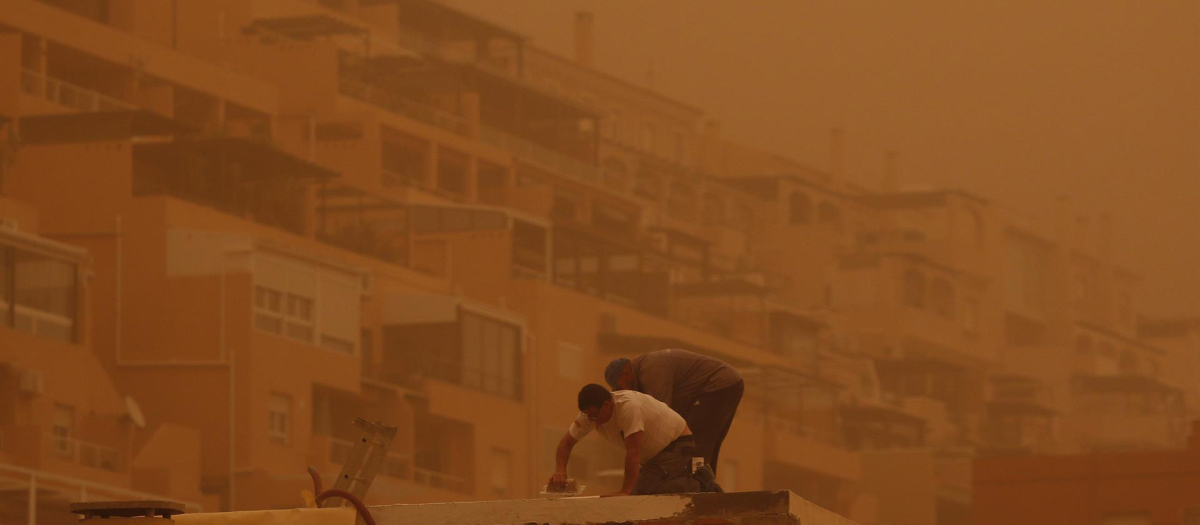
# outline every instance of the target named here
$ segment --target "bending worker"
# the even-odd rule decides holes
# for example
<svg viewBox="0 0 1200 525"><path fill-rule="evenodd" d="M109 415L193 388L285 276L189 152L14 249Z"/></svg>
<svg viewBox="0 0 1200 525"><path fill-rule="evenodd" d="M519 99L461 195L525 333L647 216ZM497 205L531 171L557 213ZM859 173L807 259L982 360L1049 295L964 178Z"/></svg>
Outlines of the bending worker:
<svg viewBox="0 0 1200 525"><path fill-rule="evenodd" d="M715 474L721 445L728 432L744 391L744 383L740 375L729 365L718 359L679 349L666 349L648 353L631 359L615 358L605 369L605 380L615 390L634 390L645 393L666 404L682 416L690 429L695 433L696 450Z"/></svg>
<svg viewBox="0 0 1200 525"><path fill-rule="evenodd" d="M563 488L567 481L567 465L574 445L594 429L607 441L625 448L624 476L621 490L603 496L616 496L634 494L657 494L712 491L717 490L710 470L703 466L693 476L691 461L694 451L694 440L682 417L662 403L647 395L632 391L610 392L601 385L588 384L578 394L578 407L581 412L560 441L556 454L556 470L549 480L548 487Z"/></svg>

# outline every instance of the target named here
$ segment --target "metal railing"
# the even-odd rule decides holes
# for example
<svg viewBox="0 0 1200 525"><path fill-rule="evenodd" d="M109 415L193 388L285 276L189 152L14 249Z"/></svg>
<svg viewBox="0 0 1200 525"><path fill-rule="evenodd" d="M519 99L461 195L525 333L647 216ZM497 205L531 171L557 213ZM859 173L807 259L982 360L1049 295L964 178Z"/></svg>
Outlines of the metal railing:
<svg viewBox="0 0 1200 525"><path fill-rule="evenodd" d="M153 494L102 483L75 478L58 474L4 463L0 463L0 480L6 487L19 489L9 493L17 501L21 501L21 493L27 494L24 502L28 509L36 510L43 507L38 500L44 498L45 504L59 504L63 501L124 501L139 500L160 501L166 499L175 499L159 494ZM201 513L205 509L199 502L180 501L185 507L188 513ZM30 513L26 517L26 522L30 525L38 523L37 515Z"/></svg>
<svg viewBox="0 0 1200 525"><path fill-rule="evenodd" d="M42 73L29 69L23 68L21 72L21 89L23 93L82 112L95 112L120 111L136 109L136 105L100 93L92 90L50 77Z"/></svg>
<svg viewBox="0 0 1200 525"><path fill-rule="evenodd" d="M56 456L80 465L115 472L121 471L121 453L115 448L92 443L73 438L47 433L43 436L50 452Z"/></svg>
<svg viewBox="0 0 1200 525"><path fill-rule="evenodd" d="M480 132L480 140L509 151L518 156L549 171L569 176L591 184L600 185L602 181L599 168L595 165L571 157L497 129L481 125Z"/></svg>
<svg viewBox="0 0 1200 525"><path fill-rule="evenodd" d="M470 126L467 120L456 115L408 100L401 96L388 92L354 79L343 78L339 79L339 92L347 96L358 99L397 114L401 115L444 129L463 136L470 136Z"/></svg>
<svg viewBox="0 0 1200 525"><path fill-rule="evenodd" d="M466 492L466 480L461 477L428 469L413 467L414 482L434 488L447 490L455 492Z"/></svg>

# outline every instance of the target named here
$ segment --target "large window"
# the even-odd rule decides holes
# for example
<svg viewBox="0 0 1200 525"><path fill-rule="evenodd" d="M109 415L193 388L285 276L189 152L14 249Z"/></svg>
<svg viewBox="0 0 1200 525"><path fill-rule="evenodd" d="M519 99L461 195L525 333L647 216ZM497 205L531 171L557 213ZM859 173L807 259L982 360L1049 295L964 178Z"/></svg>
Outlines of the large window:
<svg viewBox="0 0 1200 525"><path fill-rule="evenodd" d="M76 300L77 296L75 264L21 249L0 247L0 325L47 337L69 341L75 341Z"/></svg>
<svg viewBox="0 0 1200 525"><path fill-rule="evenodd" d="M357 348L359 333L360 287L359 276L337 273L299 262L262 254L256 261L254 299L254 324L257 329L291 339L318 345L330 350L353 354Z"/></svg>
<svg viewBox="0 0 1200 525"><path fill-rule="evenodd" d="M520 400L523 393L523 372L519 327L460 307L456 318L429 322L389 325L384 328L384 380L402 382L413 377L429 377L498 395L506 398Z"/></svg>
<svg viewBox="0 0 1200 525"><path fill-rule="evenodd" d="M462 332L462 381L465 386L476 388L508 398L519 398L520 390L520 378L519 331L515 326L463 310L460 319L460 325Z"/></svg>

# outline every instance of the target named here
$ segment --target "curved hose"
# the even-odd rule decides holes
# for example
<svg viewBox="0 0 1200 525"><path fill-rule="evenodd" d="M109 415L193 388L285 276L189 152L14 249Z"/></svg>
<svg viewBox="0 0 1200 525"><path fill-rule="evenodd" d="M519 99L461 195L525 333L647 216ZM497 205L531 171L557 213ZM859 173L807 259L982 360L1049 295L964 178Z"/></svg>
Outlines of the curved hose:
<svg viewBox="0 0 1200 525"><path fill-rule="evenodd" d="M319 474L314 466L309 466L308 471L313 481L314 493L314 500L319 508L322 502L331 497L339 497L344 499L349 502L354 506L366 525L376 525L375 521L369 510L366 506L358 497L353 494L341 489L333 488L322 491L322 483Z"/></svg>
<svg viewBox="0 0 1200 525"><path fill-rule="evenodd" d="M319 474L315 466L308 466L308 472L313 482L313 492L314 498L322 492L322 482Z"/></svg>

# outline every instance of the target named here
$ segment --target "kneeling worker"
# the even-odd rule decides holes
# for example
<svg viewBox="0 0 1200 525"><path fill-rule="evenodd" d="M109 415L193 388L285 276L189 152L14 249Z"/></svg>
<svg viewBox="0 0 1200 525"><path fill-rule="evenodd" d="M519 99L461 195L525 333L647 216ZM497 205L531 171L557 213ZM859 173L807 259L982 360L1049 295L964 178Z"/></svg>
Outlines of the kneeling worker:
<svg viewBox="0 0 1200 525"><path fill-rule="evenodd" d="M693 476L691 463L694 450L694 440L682 417L661 402L648 395L633 391L610 392L600 385L588 384L578 394L578 407L581 412L560 441L556 454L556 470L547 483L551 487L562 488L567 482L567 465L574 445L594 429L606 440L626 449L622 490L604 496L698 492L717 490L711 471L705 465Z"/></svg>

